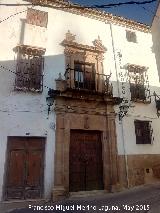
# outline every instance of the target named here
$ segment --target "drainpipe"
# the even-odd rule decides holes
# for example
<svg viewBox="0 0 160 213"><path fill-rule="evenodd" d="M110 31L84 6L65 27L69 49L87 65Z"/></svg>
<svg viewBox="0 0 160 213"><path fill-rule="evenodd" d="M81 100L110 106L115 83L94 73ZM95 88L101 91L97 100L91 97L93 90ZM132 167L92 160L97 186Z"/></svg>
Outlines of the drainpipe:
<svg viewBox="0 0 160 213"><path fill-rule="evenodd" d="M124 129L123 118L121 121L122 137L123 148L124 152L125 160L125 168L126 174L127 184L127 188L129 188L129 182L128 167L128 161L126 151L126 149L124 135ZM112 44L113 51L114 57L114 62L116 73L117 82L118 96L120 97L119 81L118 80L118 68L116 60L116 55L114 41L113 36L113 32L111 23L109 23L110 27L111 34ZM105 24L107 24L106 21Z"/></svg>
<svg viewBox="0 0 160 213"><path fill-rule="evenodd" d="M108 120L108 104L107 102L106 109L106 133L107 135L106 136L108 141L109 147L109 161L110 165L109 169L110 173L109 178L109 191L111 194L112 190L112 177L113 179L112 172L112 168L111 164L112 160L112 153L111 155L112 149L111 151L112 147L112 144L108 136L109 129Z"/></svg>

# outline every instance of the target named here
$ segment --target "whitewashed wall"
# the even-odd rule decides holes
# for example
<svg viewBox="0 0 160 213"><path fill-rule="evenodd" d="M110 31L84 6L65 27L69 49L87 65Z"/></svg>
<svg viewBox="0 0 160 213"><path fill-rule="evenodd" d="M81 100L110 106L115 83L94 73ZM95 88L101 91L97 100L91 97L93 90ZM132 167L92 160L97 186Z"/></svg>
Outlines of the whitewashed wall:
<svg viewBox="0 0 160 213"><path fill-rule="evenodd" d="M118 68L118 59L115 55L116 61L114 59L113 44L115 48L115 53L120 50L122 54L122 64L132 63L149 67L148 73L151 89L156 90L159 86L155 58L151 50L152 44L151 35L143 32L136 32L138 43L135 44L127 42L125 34L125 27L112 25L85 17L76 15L66 12L49 8L44 8L36 7L34 8L48 12L48 24L47 29L30 25L25 23L26 16L26 12L21 13L1 23L0 24L0 63L11 70L15 72L16 64L15 55L12 49L19 44L31 45L46 48L44 74L44 85L50 88L55 88L55 80L60 72L64 75L65 69L64 49L60 44L63 40L68 30L72 33L76 35L76 42L93 46L92 42L99 36L107 50L104 56L104 73L108 74L112 72L111 80L113 81L114 89L114 96L118 96L117 79L117 70L115 68L115 62ZM44 87L43 94L38 94L19 92L13 91L14 87L15 75L0 68L0 151L0 197L2 197L3 180L5 165L6 154L7 136L25 136L27 132L32 136L42 136L46 137L45 170L45 198L49 197L52 189L54 178L54 158L55 136L55 131L50 127L52 123L55 123L55 117L54 112L50 113L49 119L47 119L47 107L45 99L47 95L48 88ZM134 108L130 109L128 116L124 118L123 122L124 128L124 135L122 131L122 127L117 118L117 132L118 150L119 154L124 154L123 139L124 136L125 147L127 154L153 153L157 153L160 146L158 142L159 135L158 126L160 123L155 114L156 111L154 103L148 105L140 104L136 104ZM136 145L134 130L134 118L140 118L145 119L151 119L153 122L155 140L153 145ZM0 7L0 21L13 14L28 9L25 7ZM1 3L11 3L11 0L2 0ZM12 3L26 3L26 2L13 0Z"/></svg>
<svg viewBox="0 0 160 213"><path fill-rule="evenodd" d="M156 108L153 96L150 104L138 103L134 102L132 103L127 115L123 118L122 122L119 122L118 117L116 122L117 126L117 136L118 150L119 154L126 154L130 155L135 154L159 154L160 145L159 140L160 133L159 132L160 119L156 116ZM118 56L116 59L117 63L117 72L120 72L122 67L122 71L125 71L123 67L127 64L133 64L148 67L147 74L148 75L151 94L152 96L154 91L158 94L160 94L160 88L159 77L156 62L155 55L152 50L153 45L151 33L146 33L138 31L135 31L137 36L137 43L128 42L126 38L126 30L131 30L124 27L118 26L113 25L113 38L116 51L120 51L122 55L121 60L121 67L120 69ZM152 121L153 135L154 139L153 144L144 145L136 144L136 139L134 123L135 119L140 120L147 120ZM129 84L125 84L126 90L126 98L130 99L130 93ZM120 97L121 95L121 86L120 89ZM116 111L118 111L118 107L116 107Z"/></svg>
<svg viewBox="0 0 160 213"><path fill-rule="evenodd" d="M63 41L68 30L72 33L76 35L76 41L83 44L92 45L94 44L92 42L100 36L104 45L106 46L107 50L104 63L104 72L107 74L113 72L112 79L116 80L113 57L110 27L109 25L89 18L79 16L69 13L46 8L35 7L35 9L43 10L48 12L48 24L47 29L31 25L25 23L26 16L26 12L19 14L0 24L0 31L4 33L0 35L0 63L7 68L15 72L16 70L16 54L13 52L13 48L17 46L17 44L22 44L46 48L44 74L44 85L51 88L55 88L55 80L58 76L59 71L63 74L65 73L65 67L64 48L59 44ZM47 107L45 97L46 99L48 88L44 88L43 94L35 94L27 92L18 92L14 90L15 75L12 73L0 68L0 133L0 142L1 146L0 163L0 197L2 197L3 180L5 167L7 140L7 136L25 136L27 132L32 136L42 136L46 137L45 168L45 198L49 197L52 189L54 178L54 158L55 136L55 131L50 128L50 124L55 122L55 116L53 112L50 115L48 120L47 117ZM25 10L26 10L26 7L0 7L0 20L4 19L12 14ZM7 3L11 3L11 1L1 1ZM12 3L17 3L17 1L12 1Z"/></svg>
<svg viewBox="0 0 160 213"><path fill-rule="evenodd" d="M160 14L160 4L159 4L160 2L158 2L157 9L156 13L153 19L151 28L152 36L153 43L152 50L155 54L157 66L158 67L159 77L160 79L160 44L159 40L160 36L160 18L159 20Z"/></svg>
<svg viewBox="0 0 160 213"><path fill-rule="evenodd" d="M45 191L45 197L49 198L51 194L51 190L53 185L54 167L55 132L55 130L51 127L55 122L55 115L51 112L48 119L47 110L48 108L46 103L46 99L48 88L44 88L43 94L39 94L27 92L20 92L14 91L15 74L11 71L16 72L16 55L13 51L13 48L17 46L17 44L27 44L26 40L29 39L33 40L33 42L28 44L41 47L46 47L46 30L42 28L32 26L29 33L28 27L30 26L26 26L24 34L24 39L20 41L22 19L23 21L26 17L26 11L20 14L13 17L8 20L1 23L0 28L1 35L0 36L0 64L9 69L11 72L0 68L0 137L0 145L1 149L0 158L0 197L2 200L2 195L4 180L5 163L6 157L7 140L7 136L26 136L29 132L29 136L41 136L46 138L45 155L44 187ZM52 58L46 55L44 74L44 85L51 88L53 87L55 76L53 76L53 70L47 68L52 66ZM16 13L28 9L24 7L0 7L0 21L11 15ZM36 43L34 44L35 35L35 31L40 33L36 35ZM1 3L11 3L11 1L1 1ZM17 1L12 1L12 3L17 3Z"/></svg>

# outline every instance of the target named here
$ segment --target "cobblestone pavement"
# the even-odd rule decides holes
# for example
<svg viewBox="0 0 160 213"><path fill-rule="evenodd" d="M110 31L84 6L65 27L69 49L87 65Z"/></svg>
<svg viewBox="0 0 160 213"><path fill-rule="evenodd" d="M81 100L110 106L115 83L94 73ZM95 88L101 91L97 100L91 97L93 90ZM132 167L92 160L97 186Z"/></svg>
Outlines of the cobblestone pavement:
<svg viewBox="0 0 160 213"><path fill-rule="evenodd" d="M66 212L85 213L89 212L97 213L106 212L119 213L117 212L126 213L132 212L135 213L160 213L160 184L156 184L152 185L147 185L143 187L139 187L121 192L117 193L108 194L78 198L72 197L57 203L49 203L51 202L46 203L42 206L35 206L33 205L27 208L23 209L16 209L10 212L13 213L32 213L39 212L44 213L48 212L53 213Z"/></svg>

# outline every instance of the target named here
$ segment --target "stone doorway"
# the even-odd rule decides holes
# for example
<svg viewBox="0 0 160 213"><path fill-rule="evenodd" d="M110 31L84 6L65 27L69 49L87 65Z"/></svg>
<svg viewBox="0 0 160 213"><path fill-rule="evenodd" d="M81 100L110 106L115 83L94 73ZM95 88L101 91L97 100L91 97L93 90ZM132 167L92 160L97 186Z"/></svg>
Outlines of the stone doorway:
<svg viewBox="0 0 160 213"><path fill-rule="evenodd" d="M72 137L73 137L73 132L85 132L85 134L89 134L89 132L95 132L95 137L101 137L102 155L102 167L103 175L100 176L101 177L103 176L103 180L98 188L102 188L103 185L103 190L107 191L111 191L116 190L117 185L118 181L117 153L117 149L115 127L115 114L108 114L107 116L103 115L70 113L69 108L67 112L63 113L61 108L56 109L61 111L57 111L56 122L56 139L55 162L55 177L53 191L53 200L57 200L62 199L67 196L68 196L71 190L70 185L70 144L72 140L75 141ZM88 103L85 104L88 106ZM78 191L79 189L74 190ZM77 104L78 106L79 102Z"/></svg>

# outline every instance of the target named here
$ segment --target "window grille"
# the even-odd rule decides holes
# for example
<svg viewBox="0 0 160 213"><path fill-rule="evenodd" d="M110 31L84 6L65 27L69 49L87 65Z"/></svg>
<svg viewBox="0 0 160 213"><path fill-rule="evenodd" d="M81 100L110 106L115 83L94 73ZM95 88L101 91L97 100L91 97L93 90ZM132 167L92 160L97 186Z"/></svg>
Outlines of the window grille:
<svg viewBox="0 0 160 213"><path fill-rule="evenodd" d="M144 85L136 84L130 84L131 98L131 100L134 100L132 101L137 100L146 100L145 92L145 88Z"/></svg>
<svg viewBox="0 0 160 213"><path fill-rule="evenodd" d="M135 120L134 122L135 126L136 142L136 144L151 144L153 139L153 130L151 126L151 121L147 121Z"/></svg>
<svg viewBox="0 0 160 213"><path fill-rule="evenodd" d="M43 75L44 61L43 57L41 53L35 49L32 49L32 47L27 47L22 45L22 46L18 48L17 59L16 77L15 82L15 89L18 90L33 91L42 92L43 88Z"/></svg>
<svg viewBox="0 0 160 213"><path fill-rule="evenodd" d="M147 96L146 92L148 92L149 92L149 87L148 76L146 74L146 70L148 70L144 67L143 67L136 65L128 65L128 72L130 85L131 99L132 101L136 101L140 100L142 101L146 101ZM146 90L146 88L145 83L146 83L148 87L147 91ZM147 77L147 81L146 79Z"/></svg>

